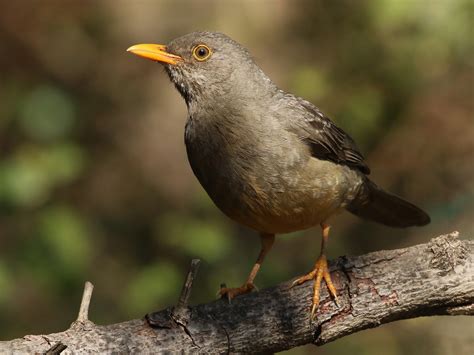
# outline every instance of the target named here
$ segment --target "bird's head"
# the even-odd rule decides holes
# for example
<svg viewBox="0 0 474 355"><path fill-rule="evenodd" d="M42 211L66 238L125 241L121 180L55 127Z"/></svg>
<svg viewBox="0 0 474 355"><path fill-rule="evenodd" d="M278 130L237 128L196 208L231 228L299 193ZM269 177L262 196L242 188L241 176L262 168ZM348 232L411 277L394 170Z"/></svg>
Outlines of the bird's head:
<svg viewBox="0 0 474 355"><path fill-rule="evenodd" d="M273 85L270 80L254 62L249 53L245 48L224 34L211 32L194 32L175 39L167 45L149 44L139 44L131 47L126 50L137 55L163 64L171 80L188 104L192 101L203 97L215 99L231 94L234 99L241 97L254 96L267 90ZM267 87L256 87L262 85L262 78Z"/></svg>

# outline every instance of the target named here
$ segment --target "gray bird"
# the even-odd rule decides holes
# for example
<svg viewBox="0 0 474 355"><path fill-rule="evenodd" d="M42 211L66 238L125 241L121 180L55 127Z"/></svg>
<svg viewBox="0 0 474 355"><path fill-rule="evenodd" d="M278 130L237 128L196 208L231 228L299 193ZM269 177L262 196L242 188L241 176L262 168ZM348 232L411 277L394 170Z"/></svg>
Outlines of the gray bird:
<svg viewBox="0 0 474 355"><path fill-rule="evenodd" d="M311 313L313 317L319 303L320 286L323 278L337 303L337 293L329 275L325 250L329 235L329 219L345 209L360 217L393 227L421 226L430 223L430 217L418 207L381 189L368 178L370 171L352 138L335 124L310 102L279 89L254 61L245 48L224 34L209 32L196 32L179 37L167 45L145 44L134 45L128 49L131 53L162 63L171 80L186 102L189 114L185 129L185 141L188 158L194 173L217 207L232 219L260 233L262 248L245 284L237 288L224 288L219 292L230 299L254 289L254 279L266 255L273 245L275 234L294 232L318 225L322 227L322 242L321 253L312 271L294 281L292 286L315 279Z"/></svg>

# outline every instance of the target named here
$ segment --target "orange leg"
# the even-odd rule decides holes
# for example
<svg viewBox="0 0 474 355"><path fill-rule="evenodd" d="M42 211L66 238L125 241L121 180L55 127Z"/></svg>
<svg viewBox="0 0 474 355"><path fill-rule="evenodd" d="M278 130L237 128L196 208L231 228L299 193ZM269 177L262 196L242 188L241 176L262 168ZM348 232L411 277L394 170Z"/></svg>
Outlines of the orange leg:
<svg viewBox="0 0 474 355"><path fill-rule="evenodd" d="M270 250L274 242L275 237L274 234L270 234L260 233L261 241L261 250L258 257L256 262L251 271L245 283L241 287L235 288L227 288L225 287L220 289L219 294L222 297L227 297L229 301L238 295L247 293L252 291L255 287L253 282L263 262L266 255Z"/></svg>
<svg viewBox="0 0 474 355"><path fill-rule="evenodd" d="M320 290L322 279L326 282L328 289L330 293L334 298L337 305L338 303L337 292L332 282L327 263L327 260L325 254L326 246L328 241L329 235L330 226L326 224L322 223L321 225L322 231L322 235L321 252L319 257L316 262L312 271L307 274L300 277L293 282L291 286L299 285L307 281L315 279L314 285L313 298L311 312L311 317L315 317L314 316L319 305L320 297Z"/></svg>

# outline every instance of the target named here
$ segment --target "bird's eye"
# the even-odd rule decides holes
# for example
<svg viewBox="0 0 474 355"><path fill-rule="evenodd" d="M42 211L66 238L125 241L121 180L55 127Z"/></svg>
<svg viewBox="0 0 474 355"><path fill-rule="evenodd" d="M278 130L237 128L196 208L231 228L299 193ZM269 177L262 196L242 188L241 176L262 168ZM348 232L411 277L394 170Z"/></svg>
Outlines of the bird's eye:
<svg viewBox="0 0 474 355"><path fill-rule="evenodd" d="M201 44L194 47L193 51L193 55L196 60L200 61L204 61L208 59L211 56L212 52L210 49L210 48L203 44Z"/></svg>

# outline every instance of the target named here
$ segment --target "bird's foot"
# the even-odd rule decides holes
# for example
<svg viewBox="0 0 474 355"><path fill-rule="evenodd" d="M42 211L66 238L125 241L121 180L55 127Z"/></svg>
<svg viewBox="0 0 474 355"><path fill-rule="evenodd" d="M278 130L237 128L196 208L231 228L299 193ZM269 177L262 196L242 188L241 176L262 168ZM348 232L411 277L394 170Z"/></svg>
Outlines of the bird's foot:
<svg viewBox="0 0 474 355"><path fill-rule="evenodd" d="M222 288L218 291L218 295L222 298L226 298L229 302L234 298L239 295L249 293L255 289L256 289L256 287L253 283L247 282L245 284L237 288L233 288L221 287Z"/></svg>
<svg viewBox="0 0 474 355"><path fill-rule="evenodd" d="M320 299L320 293L321 283L323 279L326 283L330 294L334 297L336 304L339 305L336 290L332 282L327 263L326 255L321 255L316 262L313 270L307 274L300 277L295 280L290 287L291 288L297 285L303 284L304 282L315 279L314 286L314 290L311 311L311 316L313 319L319 305Z"/></svg>

